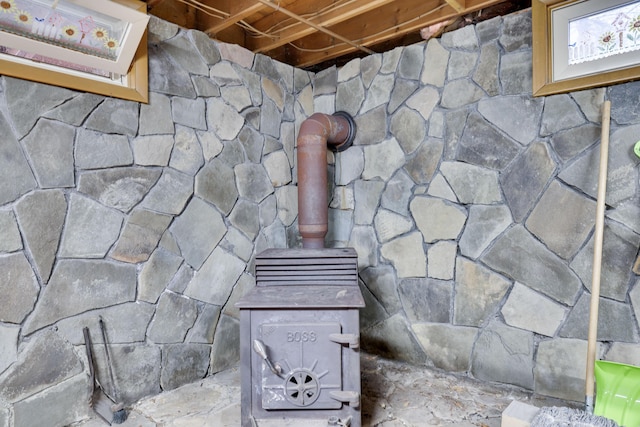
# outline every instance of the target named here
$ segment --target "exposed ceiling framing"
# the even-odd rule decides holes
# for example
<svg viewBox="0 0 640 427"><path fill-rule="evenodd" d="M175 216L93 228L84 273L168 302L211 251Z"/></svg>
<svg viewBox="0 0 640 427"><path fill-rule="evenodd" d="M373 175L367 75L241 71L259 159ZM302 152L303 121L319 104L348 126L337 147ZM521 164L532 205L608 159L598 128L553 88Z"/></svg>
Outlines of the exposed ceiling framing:
<svg viewBox="0 0 640 427"><path fill-rule="evenodd" d="M456 22L472 22L512 12L530 6L530 0L507 1L503 0L147 0L149 13L185 28L201 30L214 39L243 46L256 53L260 53L297 67L308 69L378 52L382 52L396 46L414 43L421 39L420 31L432 26L440 31L456 26ZM425 33L432 35L436 30Z"/></svg>

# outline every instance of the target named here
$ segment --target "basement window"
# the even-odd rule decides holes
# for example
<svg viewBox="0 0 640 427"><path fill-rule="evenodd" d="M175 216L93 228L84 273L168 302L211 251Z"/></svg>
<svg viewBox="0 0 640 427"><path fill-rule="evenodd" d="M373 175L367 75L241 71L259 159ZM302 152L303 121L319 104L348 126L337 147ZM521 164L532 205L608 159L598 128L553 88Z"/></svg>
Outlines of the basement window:
<svg viewBox="0 0 640 427"><path fill-rule="evenodd" d="M148 102L148 75L146 30L149 18L146 12L146 4L138 0L0 0L0 74L34 81L143 102Z"/></svg>
<svg viewBox="0 0 640 427"><path fill-rule="evenodd" d="M74 69L91 69L123 75L127 73L146 28L149 19L148 15L109 0L94 0L87 2L75 0L0 0L0 45L5 46L5 51L23 57L36 57L41 61L52 63Z"/></svg>

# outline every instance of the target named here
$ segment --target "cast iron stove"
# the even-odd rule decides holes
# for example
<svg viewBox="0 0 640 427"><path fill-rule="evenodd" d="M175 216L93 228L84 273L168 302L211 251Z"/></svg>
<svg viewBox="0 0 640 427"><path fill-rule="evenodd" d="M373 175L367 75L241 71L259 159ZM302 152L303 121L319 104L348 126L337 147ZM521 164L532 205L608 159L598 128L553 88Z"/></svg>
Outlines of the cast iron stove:
<svg viewBox="0 0 640 427"><path fill-rule="evenodd" d="M357 255L353 248L323 249L269 249L256 256L256 286L237 303L240 311L242 427L267 426L361 426L360 404L359 309L365 305L358 284Z"/></svg>

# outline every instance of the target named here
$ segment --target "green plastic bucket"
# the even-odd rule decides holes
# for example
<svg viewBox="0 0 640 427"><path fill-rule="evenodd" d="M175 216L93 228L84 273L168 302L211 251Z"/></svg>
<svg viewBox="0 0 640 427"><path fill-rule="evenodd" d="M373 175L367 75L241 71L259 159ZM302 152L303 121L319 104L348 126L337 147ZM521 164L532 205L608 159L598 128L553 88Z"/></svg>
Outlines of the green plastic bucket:
<svg viewBox="0 0 640 427"><path fill-rule="evenodd" d="M628 427L640 427L640 367L607 361L596 360L594 372L596 384L596 394L594 414L614 420L621 426Z"/></svg>

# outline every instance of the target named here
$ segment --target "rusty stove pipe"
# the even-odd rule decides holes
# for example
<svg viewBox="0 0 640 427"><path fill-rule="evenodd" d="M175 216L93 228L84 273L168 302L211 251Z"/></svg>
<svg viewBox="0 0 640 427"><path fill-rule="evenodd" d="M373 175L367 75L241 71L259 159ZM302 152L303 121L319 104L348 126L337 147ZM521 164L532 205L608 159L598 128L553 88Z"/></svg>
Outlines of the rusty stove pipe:
<svg viewBox="0 0 640 427"><path fill-rule="evenodd" d="M337 112L332 115L316 113L311 116L302 123L297 140L299 229L304 248L323 248L325 236L328 230L327 172L326 149L330 148L334 151L343 151L352 145L356 130L355 122L347 112Z"/></svg>

